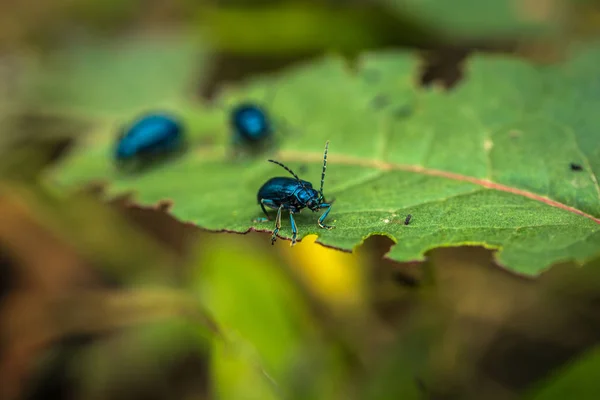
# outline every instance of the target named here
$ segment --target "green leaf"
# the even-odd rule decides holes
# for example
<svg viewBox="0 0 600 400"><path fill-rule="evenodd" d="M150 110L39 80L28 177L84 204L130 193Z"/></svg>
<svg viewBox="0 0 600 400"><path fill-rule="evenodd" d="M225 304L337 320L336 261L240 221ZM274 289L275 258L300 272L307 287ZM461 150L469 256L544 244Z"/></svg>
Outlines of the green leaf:
<svg viewBox="0 0 600 400"><path fill-rule="evenodd" d="M564 27L565 9L573 8L572 4L563 0L557 0L542 2L526 0L521 1L507 0L456 0L452 1L438 0L382 0L382 2L403 15L410 15L418 20L453 36L471 36L488 37L492 36L509 37L520 37L524 35L545 35L559 32L560 28Z"/></svg>
<svg viewBox="0 0 600 400"><path fill-rule="evenodd" d="M204 55L197 39L183 34L138 35L127 39L77 42L70 47L51 54L38 65L32 65L27 80L29 84L26 89L31 102L46 108L62 108L70 111L96 115L138 112L146 108L158 106L180 96L186 91L193 92L191 88L198 84L192 79L199 71Z"/></svg>
<svg viewBox="0 0 600 400"><path fill-rule="evenodd" d="M318 242L350 251L373 233L387 235L396 242L388 256L397 261L422 260L427 250L442 246L479 245L499 250L496 260L507 268L520 274L535 275L557 261L574 260L580 264L600 253L600 113L600 75L596 68L600 60L600 47L591 47L575 53L569 63L545 68L503 56L476 56L468 61L464 81L449 93L417 86L418 62L411 53L394 52L366 54L353 72L340 58L330 57L289 70L279 76L259 79L224 94L225 104L244 99L263 101L272 90L276 93L275 101L267 106L276 121L286 121L279 129L280 145L277 153L232 162L228 155L229 133L225 111L180 103L171 106L186 119L193 149L180 159L132 177L118 173L111 159L115 121L101 127L95 141L84 145L55 175L59 182L73 186L96 180L109 182L109 195L134 191L140 204L149 205L168 198L174 202L173 216L207 229L245 232L250 229L273 230L273 222L254 224L253 219L262 215L255 196L260 185L273 176L288 176L283 169L265 161L274 157L297 171L305 165L304 178L319 184L324 142L330 140L325 196L336 200L328 220L337 226L329 232L316 227L317 214L305 212L296 216L300 237L312 233L320 235ZM291 233L286 215L280 233L287 238ZM570 162L582 165L583 171L572 171ZM403 223L408 213L413 216L409 226Z"/></svg>

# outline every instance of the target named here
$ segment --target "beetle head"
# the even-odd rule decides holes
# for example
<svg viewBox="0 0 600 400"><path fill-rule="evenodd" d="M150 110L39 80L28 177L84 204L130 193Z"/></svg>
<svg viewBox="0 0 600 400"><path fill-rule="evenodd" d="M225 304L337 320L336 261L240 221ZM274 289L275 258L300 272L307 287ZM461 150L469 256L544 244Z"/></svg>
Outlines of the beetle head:
<svg viewBox="0 0 600 400"><path fill-rule="evenodd" d="M314 191L314 196L313 196L307 201L306 206L312 211L316 211L320 210L320 206L323 202L324 198L323 197L320 193L315 190Z"/></svg>

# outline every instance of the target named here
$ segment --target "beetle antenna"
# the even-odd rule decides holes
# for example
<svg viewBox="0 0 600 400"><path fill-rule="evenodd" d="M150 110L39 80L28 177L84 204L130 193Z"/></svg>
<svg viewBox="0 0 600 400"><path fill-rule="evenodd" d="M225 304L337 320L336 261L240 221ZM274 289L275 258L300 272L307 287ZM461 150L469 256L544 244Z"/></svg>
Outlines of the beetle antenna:
<svg viewBox="0 0 600 400"><path fill-rule="evenodd" d="M291 169L280 162L270 159L268 161L276 164L282 167L292 175L293 175L296 180L301 183L302 187L305 187L301 180L300 179Z"/></svg>
<svg viewBox="0 0 600 400"><path fill-rule="evenodd" d="M326 172L327 162L327 157L329 141L326 141L326 142L323 159L323 165L321 178L320 191L319 191L322 197L323 197L323 192L324 180Z"/></svg>

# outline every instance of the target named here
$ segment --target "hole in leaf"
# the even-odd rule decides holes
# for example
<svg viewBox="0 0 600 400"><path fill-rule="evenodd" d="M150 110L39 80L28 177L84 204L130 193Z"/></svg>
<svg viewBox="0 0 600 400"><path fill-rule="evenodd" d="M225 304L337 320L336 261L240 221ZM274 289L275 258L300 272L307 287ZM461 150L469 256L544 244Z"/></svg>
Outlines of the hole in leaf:
<svg viewBox="0 0 600 400"><path fill-rule="evenodd" d="M441 45L428 50L423 54L424 62L420 81L423 86L428 86L437 82L446 89L450 89L456 85L464 77L463 65L467 62L470 55L475 52L505 53L514 54L516 47L516 43L498 43L491 41L487 42L459 45Z"/></svg>
<svg viewBox="0 0 600 400"><path fill-rule="evenodd" d="M421 78L421 84L427 86L437 82L441 83L443 87L447 89L452 87L463 77L461 65L472 51L471 49L454 47L444 47L436 49L425 54L425 62Z"/></svg>
<svg viewBox="0 0 600 400"><path fill-rule="evenodd" d="M274 72L293 64L313 57L313 55L301 54L285 56L283 55L253 55L226 53L220 53L215 56L214 67L205 80L206 83L200 88L200 96L208 100L212 100L217 93L223 83L239 81L256 74L266 74Z"/></svg>

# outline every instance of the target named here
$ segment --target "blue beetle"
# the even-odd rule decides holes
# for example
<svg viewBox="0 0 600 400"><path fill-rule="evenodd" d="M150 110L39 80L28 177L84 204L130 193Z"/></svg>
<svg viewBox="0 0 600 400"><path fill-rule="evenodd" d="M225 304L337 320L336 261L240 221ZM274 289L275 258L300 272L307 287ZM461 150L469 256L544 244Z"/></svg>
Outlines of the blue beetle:
<svg viewBox="0 0 600 400"><path fill-rule="evenodd" d="M230 123L235 135L234 140L239 143L241 142L252 145L256 145L272 137L273 133L273 128L269 117L265 109L255 104L249 103L242 103L234 108L231 112Z"/></svg>
<svg viewBox="0 0 600 400"><path fill-rule="evenodd" d="M298 213L306 207L314 212L324 208L327 210L318 218L318 227L326 229L331 229L335 226L324 225L323 222L330 212L332 204L325 201L323 190L327 161L327 156L329 141L327 141L325 146L320 191L315 190L310 182L302 180L289 168L283 164L277 161L269 159L268 161L276 164L282 167L291 174L294 178L284 177L275 177L270 179L262 185L257 194L257 199L266 217L260 220L270 220L265 206L273 209L277 209L277 214L275 228L271 238L271 243L274 244L281 225L281 214L284 209L289 211L292 233L292 239L291 246L296 245L297 229L293 214Z"/></svg>
<svg viewBox="0 0 600 400"><path fill-rule="evenodd" d="M119 162L124 162L137 159L145 159L170 154L184 147L183 126L178 120L173 117L166 114L154 113L143 116L133 122L130 126L123 130L118 140L115 152L115 159Z"/></svg>

